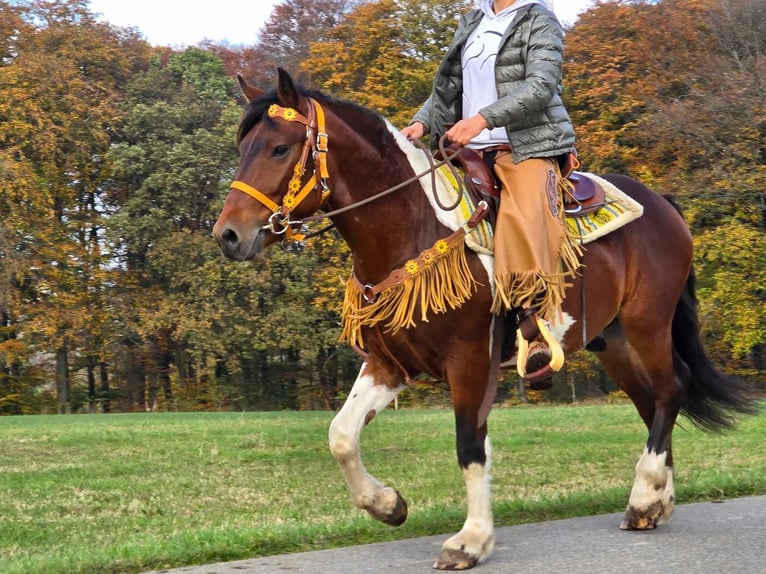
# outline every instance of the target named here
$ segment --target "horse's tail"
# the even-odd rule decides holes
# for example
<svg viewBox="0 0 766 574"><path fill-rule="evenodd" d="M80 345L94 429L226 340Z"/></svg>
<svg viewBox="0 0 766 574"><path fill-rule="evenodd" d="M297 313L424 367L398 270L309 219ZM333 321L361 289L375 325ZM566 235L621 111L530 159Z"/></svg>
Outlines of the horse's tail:
<svg viewBox="0 0 766 574"><path fill-rule="evenodd" d="M742 379L719 372L706 353L700 334L700 327L697 313L696 280L694 269L691 268L683 291L676 308L672 323L672 339L674 350L674 367L677 375L682 381L684 391L682 396L681 413L688 417L694 424L706 430L719 430L732 427L737 413L752 414L758 410L756 402L747 397ZM671 205L682 215L681 209L671 197L665 196Z"/></svg>

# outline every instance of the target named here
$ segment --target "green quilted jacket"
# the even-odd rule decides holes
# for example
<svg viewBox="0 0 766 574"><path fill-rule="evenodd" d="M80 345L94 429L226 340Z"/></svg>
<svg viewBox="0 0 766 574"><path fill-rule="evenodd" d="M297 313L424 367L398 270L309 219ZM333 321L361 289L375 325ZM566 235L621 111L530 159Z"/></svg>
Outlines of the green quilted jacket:
<svg viewBox="0 0 766 574"><path fill-rule="evenodd" d="M514 161L518 162L535 157L551 157L570 153L575 143L574 129L561 98L561 75L563 56L563 33L555 15L539 4L519 9L501 40L495 66L495 77L499 99L479 112L487 121L490 128L505 127L512 148ZM461 56L464 44L483 16L481 10L473 10L462 16L457 32L437 72L431 95L413 119L422 123L432 136L432 144L462 117L462 69Z"/></svg>

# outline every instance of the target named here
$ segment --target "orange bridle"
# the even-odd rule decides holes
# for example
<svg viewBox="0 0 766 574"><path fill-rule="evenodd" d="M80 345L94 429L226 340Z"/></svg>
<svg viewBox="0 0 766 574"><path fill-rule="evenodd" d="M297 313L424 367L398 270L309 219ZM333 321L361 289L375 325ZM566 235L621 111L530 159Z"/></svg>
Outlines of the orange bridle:
<svg viewBox="0 0 766 574"><path fill-rule="evenodd" d="M304 237L293 228L302 224L290 220L290 213L299 206L311 192L316 190L320 195L320 208L331 193L327 183L329 175L327 166L328 136L326 132L324 111L317 101L312 98L306 98L308 102L308 118L293 108L287 108L274 104L269 107L267 113L270 118L280 118L286 121L302 123L306 128L306 137L300 159L293 169L293 175L288 184L288 188L280 206L265 194L254 187L242 181L236 180L231 183L230 189L236 189L254 198L272 212L264 228L278 235L283 233L288 240L300 241ZM314 173L302 187L301 184L306 168L310 151L314 160Z"/></svg>

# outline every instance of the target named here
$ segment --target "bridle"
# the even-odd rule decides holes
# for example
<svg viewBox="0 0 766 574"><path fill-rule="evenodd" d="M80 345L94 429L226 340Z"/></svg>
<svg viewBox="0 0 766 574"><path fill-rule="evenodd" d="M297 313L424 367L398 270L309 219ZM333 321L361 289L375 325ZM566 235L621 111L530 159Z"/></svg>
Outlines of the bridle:
<svg viewBox="0 0 766 574"><path fill-rule="evenodd" d="M456 151L446 150L444 146L444 136L439 142L443 160L435 161L419 140L413 140L424 152L429 164L429 168L398 184L369 197L339 209L297 220L290 220L291 213L314 191L319 192L319 205L315 211L321 210L331 193L328 183L329 174L327 164L329 136L326 131L324 110L316 100L307 96L308 112L306 117L293 108L272 104L267 111L269 118L278 118L290 122L298 122L306 126L306 135L300 159L293 169L293 175L288 184L288 189L280 206L257 188L237 179L231 183L230 189L236 189L252 197L272 212L266 224L260 230L267 230L276 235L284 234L287 241L301 241L307 237L298 231L304 224L329 218L377 200L407 186L425 176L430 175L434 197L438 205L446 211L454 210L460 203L463 192L462 182L451 162L461 151L461 147ZM437 194L435 177L436 169L446 164L453 173L458 184L458 198L452 206L443 206ZM305 171L310 151L314 162L314 173L301 188L301 184ZM310 235L316 235L330 229L332 225Z"/></svg>
<svg viewBox="0 0 766 574"><path fill-rule="evenodd" d="M282 205L278 205L265 194L254 187L238 179L231 183L230 188L239 190L251 196L272 212L267 224L262 227L277 235L285 234L287 240L300 241L303 237L295 229L304 223L290 220L290 215L314 190L319 193L319 210L331 193L327 182L329 175L327 166L328 136L325 125L325 116L322 108L313 98L308 98L308 117L301 114L296 109L273 104L268 108L267 115L271 118L280 118L289 122L297 122L306 126L306 136L299 161L294 167L292 177L288 184L288 190L282 201ZM305 184L301 186L310 151L314 161L314 173Z"/></svg>

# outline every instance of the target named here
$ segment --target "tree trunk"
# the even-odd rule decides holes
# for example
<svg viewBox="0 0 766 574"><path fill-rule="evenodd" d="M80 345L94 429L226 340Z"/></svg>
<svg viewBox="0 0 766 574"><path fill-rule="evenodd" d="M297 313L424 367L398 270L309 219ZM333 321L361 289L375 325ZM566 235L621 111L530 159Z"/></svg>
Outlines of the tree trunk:
<svg viewBox="0 0 766 574"><path fill-rule="evenodd" d="M87 371L88 393L89 413L93 415L96 411L96 383L95 376L96 360L94 356L89 356L87 362Z"/></svg>
<svg viewBox="0 0 766 574"><path fill-rule="evenodd" d="M573 404L577 402L576 391L576 380L574 374L570 372L568 375L569 383L571 387L572 397L572 402Z"/></svg>
<svg viewBox="0 0 766 574"><path fill-rule="evenodd" d="M0 312L0 327L3 331L0 331L0 341L8 341L11 337L8 328L10 325L10 319L9 314L5 311ZM10 375L10 365L5 360L5 356L0 356L0 380Z"/></svg>
<svg viewBox="0 0 766 574"><path fill-rule="evenodd" d="M100 377L100 389L102 409L103 413L111 413L110 393L107 364L104 360L99 363Z"/></svg>
<svg viewBox="0 0 766 574"><path fill-rule="evenodd" d="M56 353L56 379L57 401L57 410L58 414L65 414L70 412L69 395L69 383L68 354L65 342L59 348Z"/></svg>
<svg viewBox="0 0 766 574"><path fill-rule="evenodd" d="M170 372L171 366L171 352L165 348L161 356L160 370L159 375L167 411L175 410L174 399L171 384Z"/></svg>

